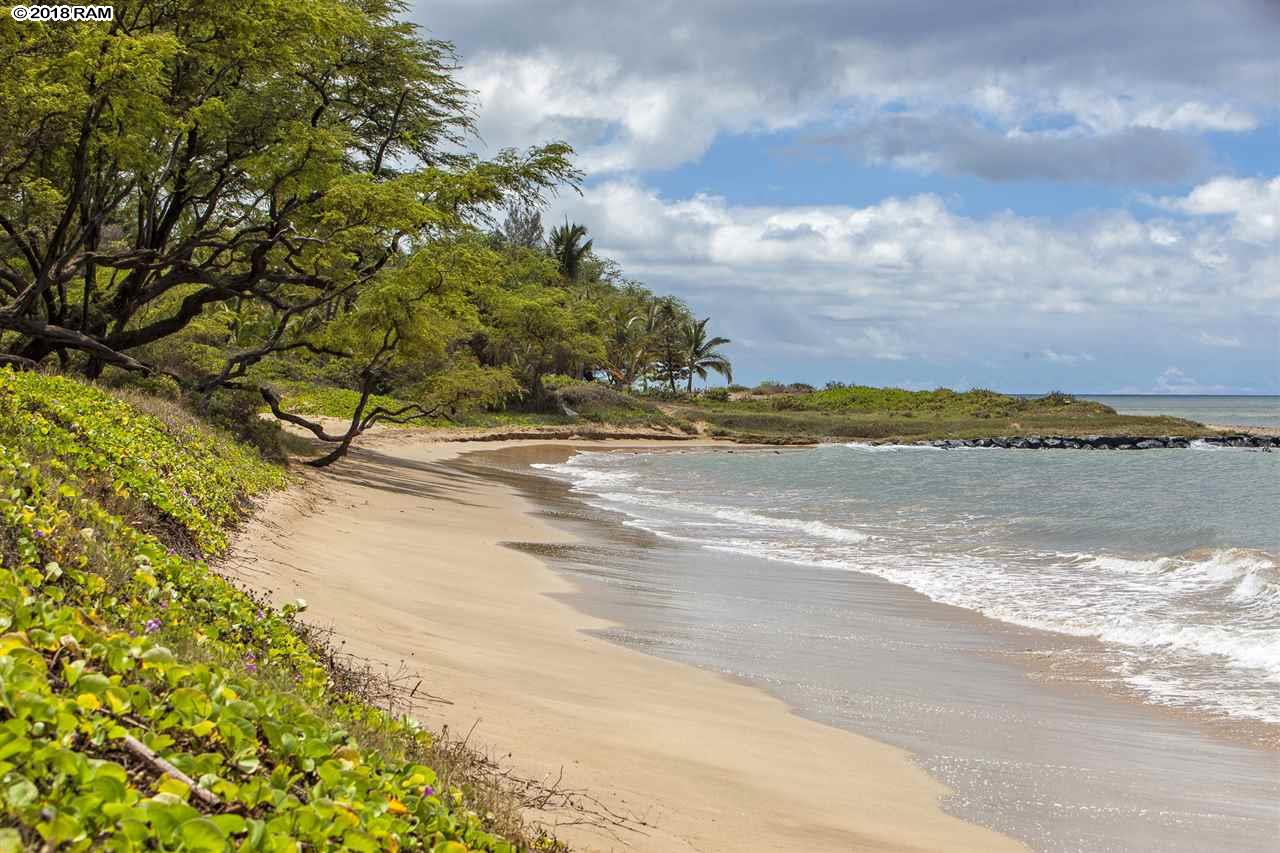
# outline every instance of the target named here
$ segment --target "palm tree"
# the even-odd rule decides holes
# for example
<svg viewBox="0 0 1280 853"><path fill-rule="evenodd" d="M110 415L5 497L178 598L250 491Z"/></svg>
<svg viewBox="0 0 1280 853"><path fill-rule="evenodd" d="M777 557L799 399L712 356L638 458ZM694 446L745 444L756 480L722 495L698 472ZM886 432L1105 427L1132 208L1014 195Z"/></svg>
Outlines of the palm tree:
<svg viewBox="0 0 1280 853"><path fill-rule="evenodd" d="M569 282L573 282L577 279L582 260L592 250L593 240L584 240L589 232L584 225L575 223L570 224L566 218L564 225L553 228L550 241L551 254L556 259L562 276Z"/></svg>
<svg viewBox="0 0 1280 853"><path fill-rule="evenodd" d="M710 317L699 320L689 320L684 331L684 356L688 373L688 392L692 393L695 373L699 379L705 380L710 369L723 376L727 382L732 382L731 362L721 353L714 348L731 342L728 338L718 337L707 338L706 328Z"/></svg>

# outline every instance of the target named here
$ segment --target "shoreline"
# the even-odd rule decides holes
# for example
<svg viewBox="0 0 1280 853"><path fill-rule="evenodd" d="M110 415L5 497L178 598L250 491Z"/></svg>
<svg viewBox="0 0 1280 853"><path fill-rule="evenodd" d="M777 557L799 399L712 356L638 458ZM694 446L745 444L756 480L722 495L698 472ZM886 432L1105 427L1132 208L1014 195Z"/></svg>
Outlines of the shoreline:
<svg viewBox="0 0 1280 853"><path fill-rule="evenodd" d="M900 589L904 595L927 602L926 608L946 613L948 621L992 635L1003 636L1011 632L1036 638L1036 648L979 652L992 660L1014 661L1029 679L1069 695L1083 691L1104 699L1118 701L1160 718L1188 724L1209 737L1246 748L1280 754L1280 724L1227 715L1204 708L1193 708L1157 703L1123 681L1119 681L1097 663L1072 660L1061 661L1045 659L1046 654L1085 648L1096 653L1107 649L1107 644L1096 638L1061 634L1047 629L1000 621L971 609L937 601L910 587L877 577L876 581ZM503 465L505 454L501 449L480 448L462 453L460 462L475 461L478 467L501 471L520 479L532 478L553 485L560 498L548 504L566 502L586 509L590 505L559 479ZM571 519L549 518L551 525L568 533L582 521L575 513ZM614 522L586 521L588 525L602 524L609 527L626 523L627 516L614 509L602 509L597 512L620 517ZM554 552L535 543L527 550L545 561L557 562ZM576 447L550 448L566 459L578 451ZM752 449L760 453L779 453L785 451L767 446ZM535 504L547 502L544 494L531 499ZM668 447L656 447L665 452L686 452ZM757 689L771 690L768 686L755 685ZM644 530L642 536L658 537ZM612 452L625 452L625 448L614 448ZM518 548L526 543L507 543ZM803 709L792 708L797 713L804 715ZM584 611L583 605L574 605L577 610ZM721 452L734 453L734 447ZM610 536L609 530L599 535ZM689 544L696 551L700 546Z"/></svg>
<svg viewBox="0 0 1280 853"><path fill-rule="evenodd" d="M510 473L554 525L592 544L530 549L588 590L571 598L575 607L620 624L603 635L625 647L721 673L785 701L799 715L909 749L919 764L953 789L943 807L966 819L1004 832L1044 850L1141 848L1161 837L1169 850L1192 851L1228 843L1234 849L1259 849L1259 821L1272 828L1280 817L1271 806L1277 786L1275 726L1152 703L1078 655L1102 644L993 620L973 611L937 602L905 586L858 572L835 572L736 554L720 556L679 540L669 542L622 513L571 491L564 481L523 471L528 461L557 462L573 451L548 446L543 458L504 465L504 452L477 451L467 457ZM799 670L780 665L777 626L756 621L765 601L794 602L802 621L779 624L837 641L826 651L808 648ZM833 623L820 612L828 597L856 603L863 615ZM840 695L841 682L827 680L833 666L848 674ZM851 633L870 653L837 640ZM1191 773L1183 762L1194 755L1201 769ZM991 730L970 725L979 719L992 722ZM904 646L928 650L923 654L901 653ZM531 481L555 483L550 490Z"/></svg>
<svg viewBox="0 0 1280 853"><path fill-rule="evenodd" d="M562 544L573 539L531 513L532 506L510 487L451 464L478 446L468 442L439 443L404 437L362 449L308 486L276 496L239 534L222 571L280 601L306 598L312 624L332 627L351 653L421 671L427 692L448 697L453 705L432 705L420 716L428 725L469 732L502 755L501 763L530 778L555 780L598 799L611 812L632 817L629 828L560 824L556 833L579 849L674 850L798 849L867 850L1015 850L1026 848L1010 838L944 813L939 801L948 791L899 748L798 716L780 699L720 676L620 646L591 634L614 626L558 600L575 586L537 558L501 544L510 541ZM486 445L485 450L547 444L546 438ZM647 441L609 441L607 448L655 446ZM565 815L538 815L553 829Z"/></svg>

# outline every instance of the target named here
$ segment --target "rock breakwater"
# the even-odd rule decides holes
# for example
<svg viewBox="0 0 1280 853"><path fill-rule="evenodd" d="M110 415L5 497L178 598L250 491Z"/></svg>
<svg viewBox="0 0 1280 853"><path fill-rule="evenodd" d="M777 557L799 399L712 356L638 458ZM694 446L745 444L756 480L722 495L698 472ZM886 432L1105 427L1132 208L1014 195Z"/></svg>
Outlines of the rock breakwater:
<svg viewBox="0 0 1280 853"><path fill-rule="evenodd" d="M1274 448L1280 448L1280 436L1238 433L1196 438L1173 436L1124 436L1102 435L1064 436L1017 436L968 439L945 439L915 442L919 445L926 445L944 449L969 448L1110 450L1136 450L1186 448L1194 443L1209 446L1258 449L1269 451Z"/></svg>

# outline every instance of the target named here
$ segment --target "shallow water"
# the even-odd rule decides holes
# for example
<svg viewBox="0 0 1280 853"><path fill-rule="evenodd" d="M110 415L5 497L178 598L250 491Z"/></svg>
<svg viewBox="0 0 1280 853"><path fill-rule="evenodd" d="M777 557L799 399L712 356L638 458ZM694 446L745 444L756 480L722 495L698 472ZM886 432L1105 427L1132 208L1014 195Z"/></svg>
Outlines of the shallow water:
<svg viewBox="0 0 1280 853"><path fill-rule="evenodd" d="M1082 399L1094 400L1110 406L1121 414L1153 416L1162 415L1184 418L1206 424L1254 427L1280 427L1280 396L1213 395L1081 395Z"/></svg>
<svg viewBox="0 0 1280 853"><path fill-rule="evenodd" d="M1086 451L1030 452L832 445L787 453L660 452L640 454L587 453L541 470L563 478L588 503L625 513L630 523L661 536L701 547L776 560L780 579L794 564L871 574L916 590L937 602L958 606L1006 623L1101 641L1094 663L1155 703L1249 720L1280 724L1280 454L1205 448L1124 454Z"/></svg>
<svg viewBox="0 0 1280 853"><path fill-rule="evenodd" d="M1143 454L901 450L833 447L784 453L674 451L632 454L586 454L539 469L562 484L518 477L552 519L585 537L582 545L524 546L577 578L583 589L573 604L619 623L604 636L635 648L723 673L777 694L805 716L903 746L953 790L947 810L1022 838L1039 850L1273 851L1280 832L1280 752L1275 752L1275 684L1239 676L1265 667L1237 665L1191 641L1183 647L1101 640L1088 615L1116 611L1113 595L1151 625L1251 607L1261 613L1237 620L1233 643L1267 642L1267 598L1276 549L1275 455L1234 451L1150 451ZM993 601L1009 611L1088 625L1078 633L1052 632L983 616ZM912 567L922 578L957 577L919 593L910 586ZM1212 677L1230 682L1229 695L1220 702L1204 687ZM942 589L957 597L957 607L928 600ZM1193 697L1181 696L1173 686L1191 684ZM909 574L887 581L890 567Z"/></svg>

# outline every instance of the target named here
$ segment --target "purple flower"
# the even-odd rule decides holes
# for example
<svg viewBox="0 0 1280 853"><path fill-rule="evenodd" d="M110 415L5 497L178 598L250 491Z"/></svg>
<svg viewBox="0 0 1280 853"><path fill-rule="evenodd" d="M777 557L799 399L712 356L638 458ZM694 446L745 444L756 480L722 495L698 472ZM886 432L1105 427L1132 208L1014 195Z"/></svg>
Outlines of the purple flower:
<svg viewBox="0 0 1280 853"><path fill-rule="evenodd" d="M246 671L250 673L256 673L258 667L253 663L246 663L245 666Z"/></svg>
<svg viewBox="0 0 1280 853"><path fill-rule="evenodd" d="M162 626L161 620L154 618L147 621L144 629L146 634L152 634L159 630Z"/></svg>
<svg viewBox="0 0 1280 853"><path fill-rule="evenodd" d="M432 786L428 785L422 789L422 796L427 797L433 796L435 794L435 790Z"/></svg>
<svg viewBox="0 0 1280 853"><path fill-rule="evenodd" d="M258 609L257 611L256 618L259 620L263 620L266 615L264 609Z"/></svg>
<svg viewBox="0 0 1280 853"><path fill-rule="evenodd" d="M250 651L245 654L245 660L251 662L257 659L256 658L253 652Z"/></svg>
<svg viewBox="0 0 1280 853"><path fill-rule="evenodd" d="M34 531L35 538L40 539L45 538L45 533L41 530L38 529Z"/></svg>

